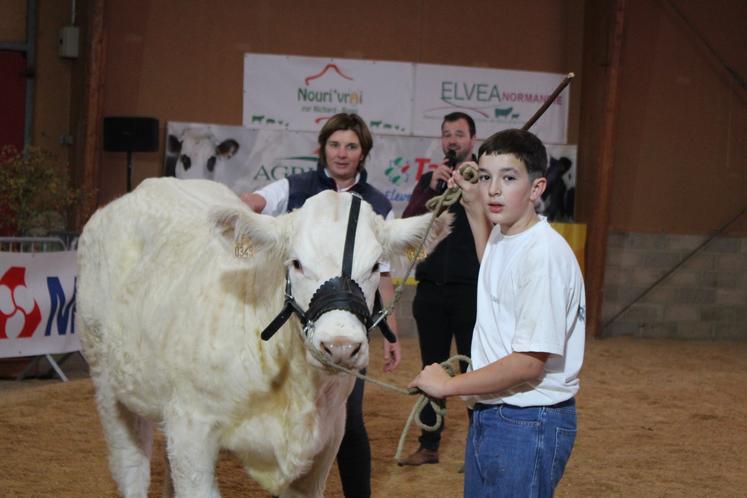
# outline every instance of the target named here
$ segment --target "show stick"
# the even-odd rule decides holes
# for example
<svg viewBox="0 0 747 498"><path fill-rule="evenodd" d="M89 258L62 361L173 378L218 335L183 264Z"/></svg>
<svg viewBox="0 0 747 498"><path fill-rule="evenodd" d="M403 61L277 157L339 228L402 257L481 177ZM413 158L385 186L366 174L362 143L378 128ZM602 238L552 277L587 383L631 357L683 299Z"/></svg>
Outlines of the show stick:
<svg viewBox="0 0 747 498"><path fill-rule="evenodd" d="M544 103L535 113L524 125L521 129L525 131L529 129L542 115L546 110L555 100L559 94L570 82L575 76L574 72L570 72L559 85L555 90L547 99Z"/></svg>

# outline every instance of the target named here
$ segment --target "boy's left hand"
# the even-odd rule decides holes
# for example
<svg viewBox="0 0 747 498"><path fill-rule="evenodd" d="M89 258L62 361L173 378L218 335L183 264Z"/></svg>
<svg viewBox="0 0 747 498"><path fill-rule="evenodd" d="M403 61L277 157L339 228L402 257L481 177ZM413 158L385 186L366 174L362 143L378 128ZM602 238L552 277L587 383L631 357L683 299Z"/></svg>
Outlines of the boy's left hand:
<svg viewBox="0 0 747 498"><path fill-rule="evenodd" d="M434 363L424 368L408 385L408 387L416 387L430 396L437 398L444 398L449 395L447 385L451 378L447 372L438 363Z"/></svg>
<svg viewBox="0 0 747 498"><path fill-rule="evenodd" d="M478 169L477 163L470 161L464 163L458 168L454 170L448 184L449 187L458 186L462 192L460 203L467 208L473 205L480 205L480 196L478 182L473 183L465 178L461 173L467 168L472 168L476 173Z"/></svg>

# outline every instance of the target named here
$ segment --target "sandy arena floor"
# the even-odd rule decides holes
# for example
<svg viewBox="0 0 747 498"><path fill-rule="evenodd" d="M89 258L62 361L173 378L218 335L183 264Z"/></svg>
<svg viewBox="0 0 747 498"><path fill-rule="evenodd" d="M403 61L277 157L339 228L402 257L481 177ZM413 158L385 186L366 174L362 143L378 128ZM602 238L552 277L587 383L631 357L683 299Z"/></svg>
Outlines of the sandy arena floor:
<svg viewBox="0 0 747 498"><path fill-rule="evenodd" d="M732 497L747 495L747 342L690 342L617 338L589 342L579 398L579 434L569 465L556 495L560 497L649 496ZM0 382L0 454L5 462L0 477L0 497L96 498L117 496L115 485L107 471L106 450L94 403L92 383L80 369L67 384L52 379ZM398 467L393 458L401 431L414 400L370 384L366 389L366 420L374 454L373 467L373 497L461 497L462 475L456 471L461 464L467 417L459 401L450 401L440 463L416 468ZM231 454L222 454L217 471L223 497L269 496L248 478ZM402 386L420 369L416 339L403 339L404 362L397 371L385 377L381 374L380 339L374 339L371 372L386 381ZM159 497L163 482L163 439L158 436L150 496ZM334 467L327 484L326 497L342 497L337 471ZM416 431L410 433L405 455L416 448Z"/></svg>

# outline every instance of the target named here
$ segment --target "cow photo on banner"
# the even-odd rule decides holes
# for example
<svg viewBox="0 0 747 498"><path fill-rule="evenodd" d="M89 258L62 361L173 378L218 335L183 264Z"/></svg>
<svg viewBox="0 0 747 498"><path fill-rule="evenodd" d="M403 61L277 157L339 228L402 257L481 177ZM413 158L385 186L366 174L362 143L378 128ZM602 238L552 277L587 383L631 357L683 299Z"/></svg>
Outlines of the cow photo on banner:
<svg viewBox="0 0 747 498"><path fill-rule="evenodd" d="M316 132L250 129L245 127L198 123L168 122L167 127L167 150L165 158L165 175L180 178L207 178L223 183L237 193L254 191L272 182L291 175L315 169L320 155ZM384 193L392 203L395 215L399 217L406 206L414 187L422 175L436 168L443 160L440 140L436 138L374 134L374 146L366 163L368 182ZM546 144L549 156L548 188L537 208L552 221L573 221L573 199L575 190L576 146ZM475 146L475 151L482 141L478 140Z"/></svg>

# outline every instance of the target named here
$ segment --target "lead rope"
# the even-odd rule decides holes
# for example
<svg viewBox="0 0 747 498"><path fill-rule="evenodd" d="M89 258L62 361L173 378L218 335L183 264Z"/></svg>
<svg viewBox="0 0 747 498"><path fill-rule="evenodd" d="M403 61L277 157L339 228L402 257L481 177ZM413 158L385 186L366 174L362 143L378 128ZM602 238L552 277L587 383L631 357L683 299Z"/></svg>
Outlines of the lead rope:
<svg viewBox="0 0 747 498"><path fill-rule="evenodd" d="M418 395L416 401L410 413L400 436L394 458L396 462L401 463L401 455L406 438L413 421L423 430L431 432L438 430L441 426L446 413L446 407L439 405L436 400L416 388L402 388L365 375L356 370L351 370L336 364L330 363L327 357L307 342L307 349L315 359L327 368L339 371L356 377L364 381L369 382L403 395ZM471 366L471 359L463 355L455 355L439 364L452 378L459 369L453 366L454 362L462 361ZM428 403L435 413L436 419L433 425L427 425L421 419L421 413ZM300 336L305 341L306 337Z"/></svg>
<svg viewBox="0 0 747 498"><path fill-rule="evenodd" d="M386 306L374 325L374 326L392 312L400 299L405 285L411 273L415 266L419 261L419 257L434 223L436 218L446 209L458 201L463 193L460 187L455 186L447 189L441 195L435 196L426 202L426 208L433 213L426 230L425 235L419 244L411 260L407 270L396 290L392 301ZM471 183L477 183L478 179L478 172L472 165L464 165L459 168L460 173L465 179Z"/></svg>
<svg viewBox="0 0 747 498"><path fill-rule="evenodd" d="M403 395L419 395L408 417L400 437L394 459L401 464L401 455L406 438L413 421L423 430L432 432L438 430L441 426L446 413L446 408L441 406L436 400L416 388L402 388L368 376L359 372L331 363L325 355L312 346L311 341L312 333L305 337L299 328L302 340L306 343L307 349L314 358L327 368L339 371ZM370 328L374 328L378 323L391 313L401 297L404 286L416 263L427 239L435 220L442 212L460 199L462 192L461 187L455 186L449 188L443 193L430 199L426 204L426 208L433 213L424 236L417 248L406 272L391 301ZM453 363L461 360L471 366L471 361L469 357L462 355L455 355L439 365L452 377L457 374L458 368L454 368ZM478 178L477 171L473 166L465 165L460 168L460 174L471 183L476 183ZM436 415L436 419L433 425L428 425L421 421L421 414L426 405L430 405Z"/></svg>

